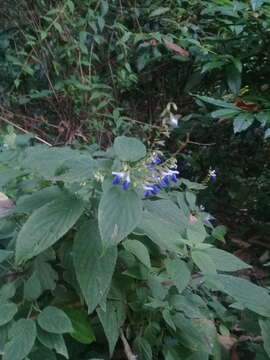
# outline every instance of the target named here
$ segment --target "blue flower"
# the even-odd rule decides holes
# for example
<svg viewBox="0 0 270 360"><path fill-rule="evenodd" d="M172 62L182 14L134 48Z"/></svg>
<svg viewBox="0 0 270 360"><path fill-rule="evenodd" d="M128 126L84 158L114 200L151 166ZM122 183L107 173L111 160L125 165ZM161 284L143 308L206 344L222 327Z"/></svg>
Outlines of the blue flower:
<svg viewBox="0 0 270 360"><path fill-rule="evenodd" d="M154 164L159 164L161 161L162 160L158 157L154 157L153 156L152 161Z"/></svg>
<svg viewBox="0 0 270 360"><path fill-rule="evenodd" d="M146 184L144 187L144 197L146 198L150 196L151 195L156 195L158 193L159 189L158 185L156 184Z"/></svg>
<svg viewBox="0 0 270 360"><path fill-rule="evenodd" d="M216 180L217 177L216 170L210 170L209 173L211 179Z"/></svg>
<svg viewBox="0 0 270 360"><path fill-rule="evenodd" d="M160 183L160 184L162 187L166 187L170 184L170 180L168 175L167 175L165 176L164 176Z"/></svg>
<svg viewBox="0 0 270 360"><path fill-rule="evenodd" d="M123 188L124 190L128 190L129 186L131 182L131 180L129 174L127 174L123 183Z"/></svg>
<svg viewBox="0 0 270 360"><path fill-rule="evenodd" d="M179 171L175 170L170 170L172 169L176 169L177 166L175 165L172 167L166 172L164 172L162 173L163 177L160 183L161 186L164 187L168 186L170 183L172 181L176 183L177 181L177 176L179 173Z"/></svg>
<svg viewBox="0 0 270 360"><path fill-rule="evenodd" d="M156 184L153 185L152 194L155 195L158 193L159 189L158 185Z"/></svg>
<svg viewBox="0 0 270 360"><path fill-rule="evenodd" d="M121 184L122 180L125 175L123 172L112 172L112 175L114 175L114 178L112 183L113 185L117 185Z"/></svg>

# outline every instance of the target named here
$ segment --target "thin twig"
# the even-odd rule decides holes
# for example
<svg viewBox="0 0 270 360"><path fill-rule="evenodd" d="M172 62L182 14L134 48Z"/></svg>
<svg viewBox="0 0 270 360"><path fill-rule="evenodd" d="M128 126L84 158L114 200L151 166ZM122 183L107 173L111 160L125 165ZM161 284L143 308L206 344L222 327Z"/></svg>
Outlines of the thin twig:
<svg viewBox="0 0 270 360"><path fill-rule="evenodd" d="M22 132L26 134L29 134L29 131L26 130L16 124L15 124L9 120L5 119L4 117L0 116L0 120L1 120L16 128ZM53 145L47 142L47 141L43 139L38 136L34 136L35 139L49 146L51 146Z"/></svg>
<svg viewBox="0 0 270 360"><path fill-rule="evenodd" d="M126 356L128 360L137 360L137 356L134 354L133 353L129 344L126 338L122 329L120 329L120 336L124 347L124 351Z"/></svg>
<svg viewBox="0 0 270 360"><path fill-rule="evenodd" d="M192 141L188 141L189 144L192 144L202 146L213 146L217 144L215 143L201 143Z"/></svg>

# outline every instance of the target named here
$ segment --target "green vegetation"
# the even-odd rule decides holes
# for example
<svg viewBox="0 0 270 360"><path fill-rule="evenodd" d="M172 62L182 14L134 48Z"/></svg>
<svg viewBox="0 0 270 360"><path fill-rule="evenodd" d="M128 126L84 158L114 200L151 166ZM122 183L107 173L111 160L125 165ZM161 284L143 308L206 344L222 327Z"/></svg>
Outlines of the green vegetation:
<svg viewBox="0 0 270 360"><path fill-rule="evenodd" d="M64 359L112 359L145 360L225 360L241 358L262 360L270 358L270 302L268 282L258 280L250 265L269 265L267 252L254 262L234 255L235 245L231 240L233 236L244 238L256 235L260 240L269 237L270 191L270 99L269 94L270 0L79 0L12 0L2 0L0 4L0 212L0 352L5 360Z"/></svg>

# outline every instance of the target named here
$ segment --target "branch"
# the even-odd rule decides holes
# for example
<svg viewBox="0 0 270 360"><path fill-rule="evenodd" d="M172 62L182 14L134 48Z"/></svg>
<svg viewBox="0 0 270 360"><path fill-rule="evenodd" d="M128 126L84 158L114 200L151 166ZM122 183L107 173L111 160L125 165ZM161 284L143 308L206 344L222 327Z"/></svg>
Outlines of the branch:
<svg viewBox="0 0 270 360"><path fill-rule="evenodd" d="M22 132L26 134L29 134L29 132L21 127L15 124L9 120L5 119L4 117L0 116L0 120L1 120L16 128ZM34 136L35 139L49 146L51 146L53 145L47 142L47 141L43 139L38 136Z"/></svg>
<svg viewBox="0 0 270 360"><path fill-rule="evenodd" d="M137 356L133 354L133 353L129 344L126 338L122 329L120 329L120 336L124 347L124 351L126 356L128 360L137 360Z"/></svg>

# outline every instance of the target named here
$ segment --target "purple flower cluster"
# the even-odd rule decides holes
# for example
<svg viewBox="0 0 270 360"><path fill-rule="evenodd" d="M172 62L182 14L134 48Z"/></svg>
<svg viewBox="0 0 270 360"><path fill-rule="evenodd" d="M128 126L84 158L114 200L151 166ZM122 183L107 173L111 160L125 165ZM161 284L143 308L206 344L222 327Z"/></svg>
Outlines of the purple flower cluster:
<svg viewBox="0 0 270 360"><path fill-rule="evenodd" d="M176 165L171 166L169 169L167 168L162 171L156 167L161 163L161 159L154 153L150 164L146 165L146 168L148 168L150 173L150 177L147 182L145 182L143 186L144 194L144 198L147 198L152 195L156 195L162 187L166 187L172 182L177 182L177 176L179 172ZM119 172L113 171L112 174L114 177L112 184L115 185L121 185L124 190L128 190L130 183L131 185L131 180L129 171L124 172Z"/></svg>

